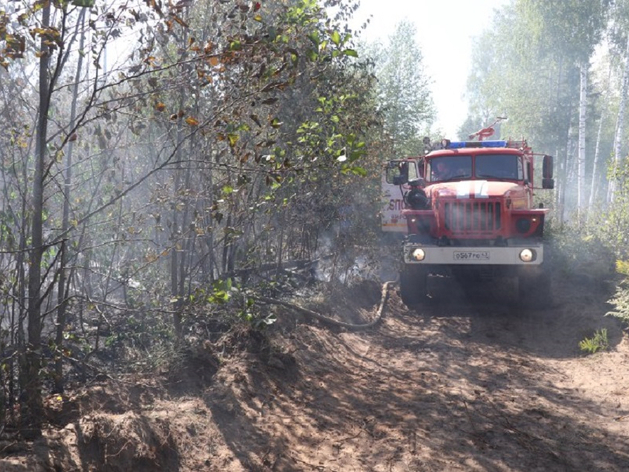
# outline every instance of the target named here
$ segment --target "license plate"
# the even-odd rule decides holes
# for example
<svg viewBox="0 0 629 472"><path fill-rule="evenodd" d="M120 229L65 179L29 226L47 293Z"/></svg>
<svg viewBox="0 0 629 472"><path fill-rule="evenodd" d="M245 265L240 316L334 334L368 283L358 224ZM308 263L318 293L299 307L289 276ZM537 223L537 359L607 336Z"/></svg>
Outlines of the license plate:
<svg viewBox="0 0 629 472"><path fill-rule="evenodd" d="M454 251L454 261L470 261L475 260L482 261L486 261L490 260L490 251Z"/></svg>

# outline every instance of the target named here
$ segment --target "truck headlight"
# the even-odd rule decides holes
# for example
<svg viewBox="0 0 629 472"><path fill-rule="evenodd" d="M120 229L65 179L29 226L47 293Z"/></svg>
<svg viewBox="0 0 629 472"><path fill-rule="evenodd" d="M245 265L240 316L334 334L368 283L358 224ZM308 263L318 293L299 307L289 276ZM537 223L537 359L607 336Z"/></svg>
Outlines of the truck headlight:
<svg viewBox="0 0 629 472"><path fill-rule="evenodd" d="M411 259L415 260L416 261L423 261L425 258L425 251L420 248L416 248L412 250L411 255Z"/></svg>
<svg viewBox="0 0 629 472"><path fill-rule="evenodd" d="M535 258L535 254L533 250L529 249L523 249L519 254L519 258L524 262L530 262L534 260Z"/></svg>

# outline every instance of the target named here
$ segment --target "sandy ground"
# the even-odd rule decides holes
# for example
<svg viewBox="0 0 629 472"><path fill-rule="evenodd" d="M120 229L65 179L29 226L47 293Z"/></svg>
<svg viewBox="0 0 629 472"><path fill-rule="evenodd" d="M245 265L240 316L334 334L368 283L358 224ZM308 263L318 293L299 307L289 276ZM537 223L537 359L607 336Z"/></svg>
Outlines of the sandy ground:
<svg viewBox="0 0 629 472"><path fill-rule="evenodd" d="M523 309L510 304L500 289L486 289L483 296L465 294L445 280L434 280L432 289L436 298L434 303L411 310L403 306L393 287L381 322L373 328L357 332L327 327L281 308L269 343L263 338L231 335L232 348L239 338L246 350L227 349L216 343L203 342L169 383L159 378L127 377L95 383L63 399L48 399L53 424L36 444L4 443L1 471L344 471L629 471L629 340L616 320L605 316L607 295L602 290L565 280L555 281L557 296L554 306L544 310ZM351 290L337 290L310 307L351 323L367 322L374 316L381 294L377 283L365 283ZM610 343L608 351L585 356L579 351L579 341L606 327Z"/></svg>

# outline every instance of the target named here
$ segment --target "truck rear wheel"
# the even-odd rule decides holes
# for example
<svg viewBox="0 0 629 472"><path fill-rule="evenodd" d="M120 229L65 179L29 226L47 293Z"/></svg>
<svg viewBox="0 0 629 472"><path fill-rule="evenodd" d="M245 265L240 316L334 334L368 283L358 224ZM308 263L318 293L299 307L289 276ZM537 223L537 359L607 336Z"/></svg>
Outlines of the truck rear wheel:
<svg viewBox="0 0 629 472"><path fill-rule="evenodd" d="M427 295L427 271L424 267L412 265L405 266L400 275L400 293L403 303L408 306L416 305L426 301Z"/></svg>

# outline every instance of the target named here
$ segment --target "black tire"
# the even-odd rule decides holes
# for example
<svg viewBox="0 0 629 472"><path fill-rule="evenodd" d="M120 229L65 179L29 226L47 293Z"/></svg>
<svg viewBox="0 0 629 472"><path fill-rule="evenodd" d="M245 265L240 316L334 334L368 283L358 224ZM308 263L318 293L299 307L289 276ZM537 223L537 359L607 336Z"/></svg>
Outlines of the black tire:
<svg viewBox="0 0 629 472"><path fill-rule="evenodd" d="M544 246L544 260L542 264L535 268L521 268L524 270L520 273L519 282L519 299L522 304L529 307L538 308L550 308L553 304L553 296L551 270L553 253L551 245L547 243ZM528 272L527 269L533 269Z"/></svg>
<svg viewBox="0 0 629 472"><path fill-rule="evenodd" d="M537 308L547 308L552 306L553 299L552 282L549 270L542 268L539 274L533 275L519 276L519 301L526 306Z"/></svg>
<svg viewBox="0 0 629 472"><path fill-rule="evenodd" d="M427 272L424 267L413 265L407 265L402 271L400 275L400 293L403 303L408 306L412 306L417 305L423 302L427 299L427 293L426 289L427 283Z"/></svg>

